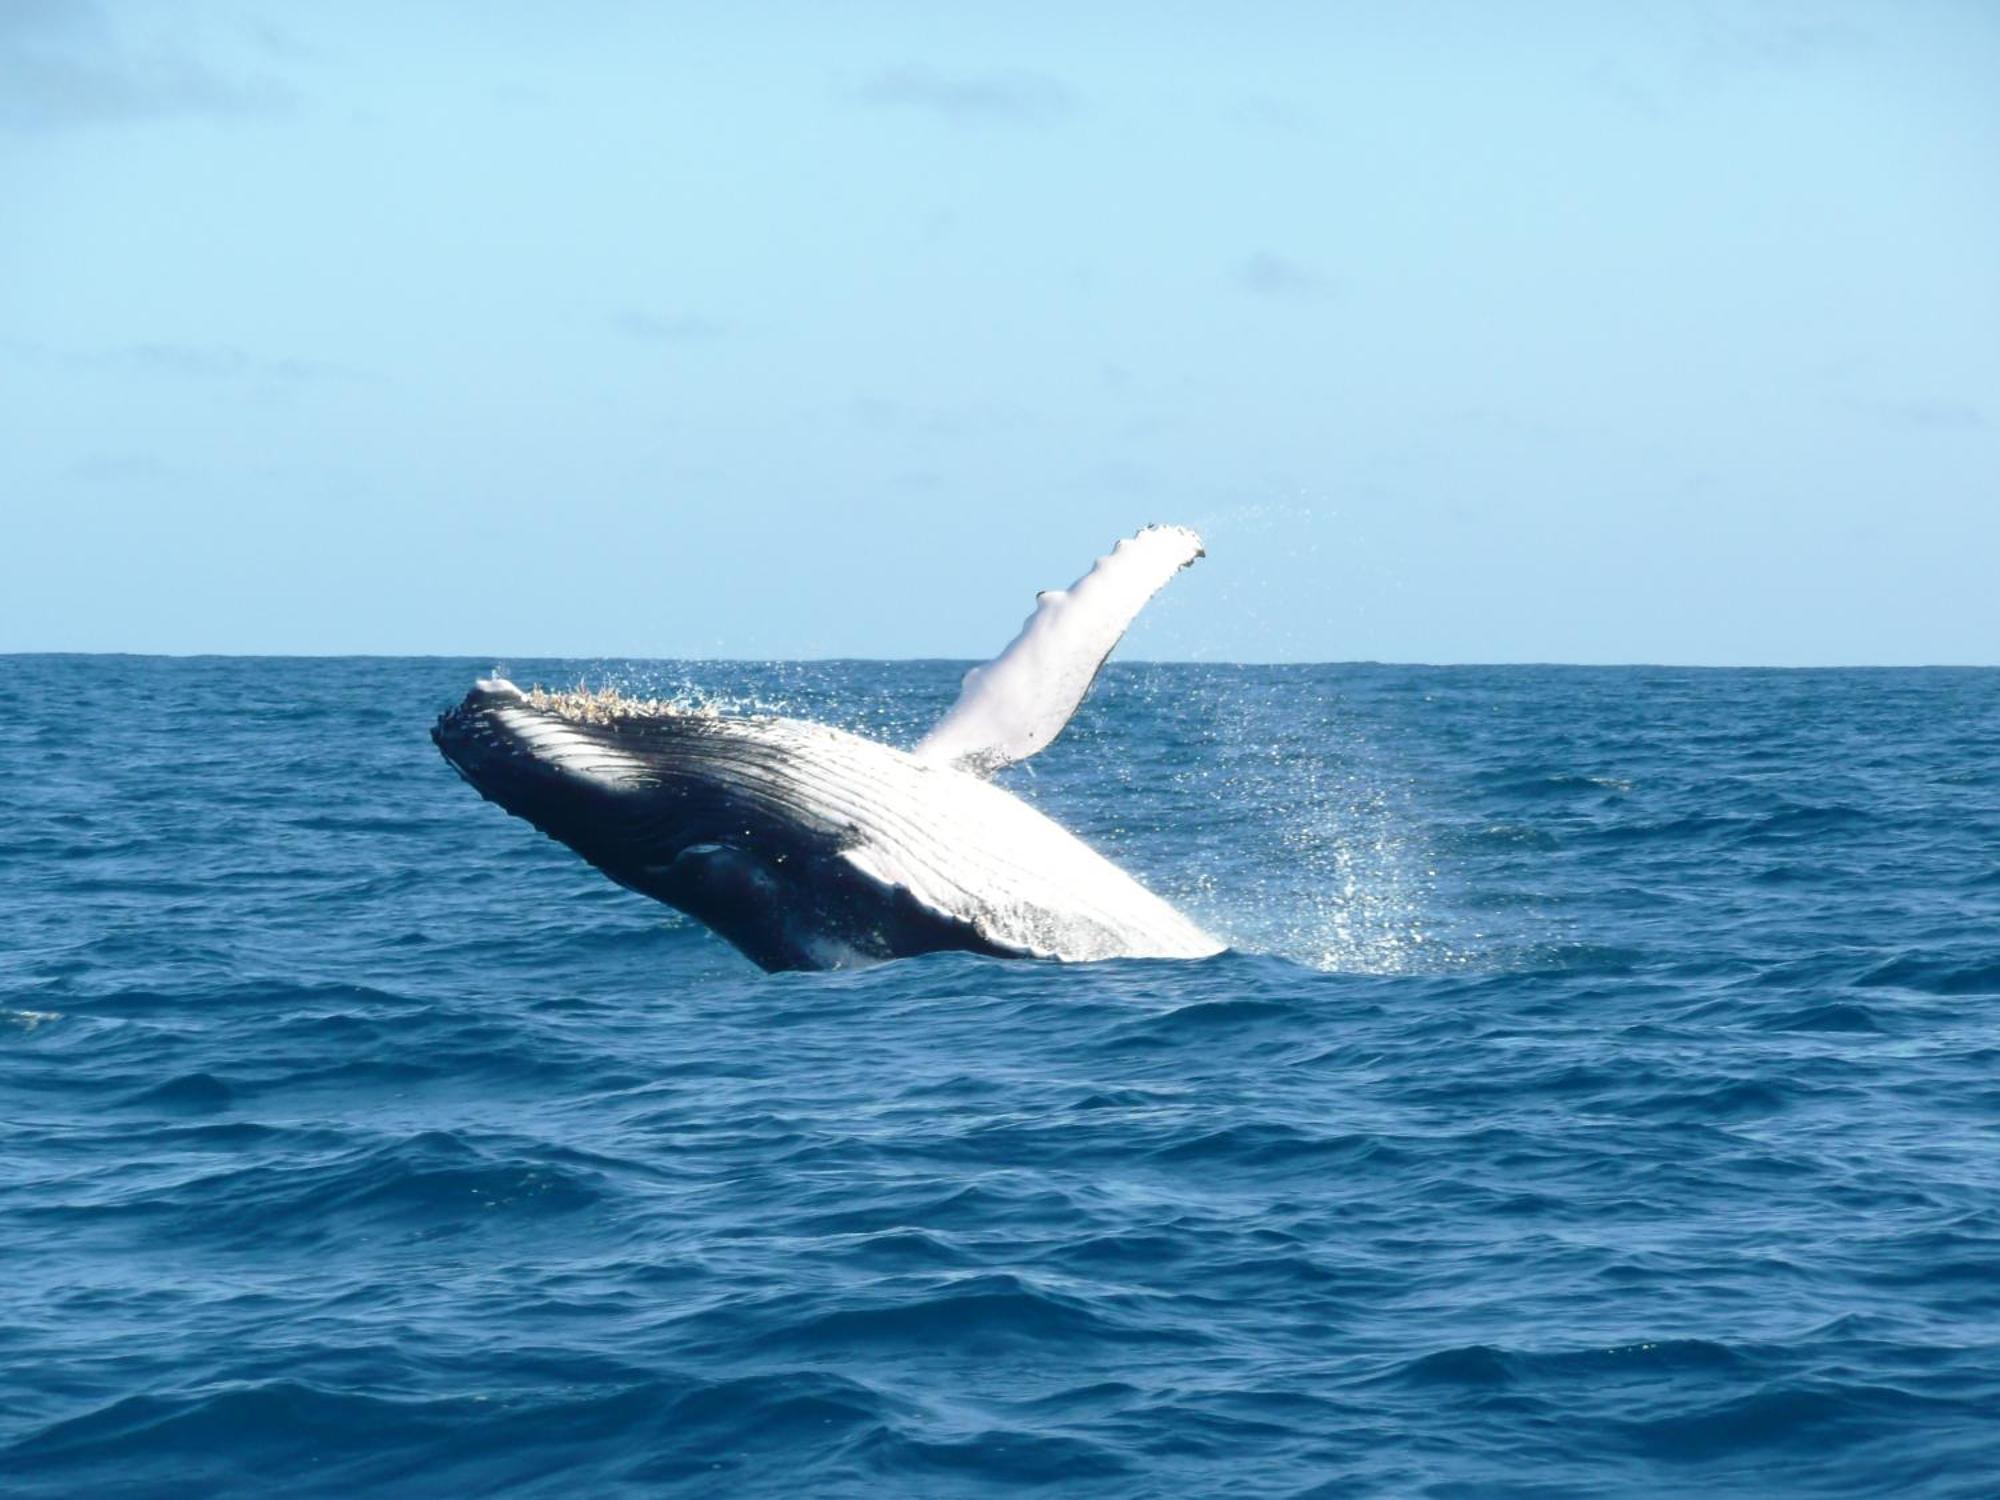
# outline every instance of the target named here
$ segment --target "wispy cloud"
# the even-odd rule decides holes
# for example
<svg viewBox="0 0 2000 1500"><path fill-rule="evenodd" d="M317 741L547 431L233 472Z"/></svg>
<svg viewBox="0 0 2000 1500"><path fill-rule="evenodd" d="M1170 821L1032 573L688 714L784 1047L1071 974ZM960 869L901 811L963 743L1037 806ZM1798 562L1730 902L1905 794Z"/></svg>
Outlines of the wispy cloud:
<svg viewBox="0 0 2000 1500"><path fill-rule="evenodd" d="M362 372L337 363L290 356L268 357L232 345L161 341L138 342L91 358L93 362L166 377L200 380L246 380L283 385L363 380L369 378Z"/></svg>
<svg viewBox="0 0 2000 1500"><path fill-rule="evenodd" d="M0 5L0 130L26 132L68 129L187 114L234 118L269 115L291 106L290 90L269 77L236 77L218 70L183 48L158 38L135 43L119 35L92 0L5 0Z"/></svg>
<svg viewBox="0 0 2000 1500"><path fill-rule="evenodd" d="M1070 88L1047 75L1017 70L955 72L911 64L884 70L853 90L851 96L858 103L875 107L917 110L962 123L999 122L1044 123L1070 114L1077 106Z"/></svg>
<svg viewBox="0 0 2000 1500"><path fill-rule="evenodd" d="M1235 123L1260 129L1292 133L1297 133L1307 129L1309 121L1305 112L1289 102L1266 95L1252 95L1237 99L1229 109L1229 116Z"/></svg>
<svg viewBox="0 0 2000 1500"><path fill-rule="evenodd" d="M194 381L248 381L270 386L296 386L321 382L367 381L375 378L367 372L333 362L290 356L265 356L234 345L170 340L151 340L95 350L64 350L22 340L0 340L0 351L36 364L80 370L124 373Z"/></svg>
<svg viewBox="0 0 2000 1500"><path fill-rule="evenodd" d="M1987 426L1986 414L1972 402L1950 399L1917 398L1900 400L1876 400L1856 403L1859 408L1886 425L1904 428L1931 430L1977 430Z"/></svg>
<svg viewBox="0 0 2000 1500"><path fill-rule="evenodd" d="M685 344L707 342L723 337L730 331L727 324L705 317L688 313L663 315L636 309L622 309L611 315L610 322L614 329L632 339L655 344Z"/></svg>
<svg viewBox="0 0 2000 1500"><path fill-rule="evenodd" d="M1689 64L1692 70L1761 72L1805 68L1866 45L1866 39L1851 26L1822 14L1818 6L1718 7L1697 13L1700 19Z"/></svg>
<svg viewBox="0 0 2000 1500"><path fill-rule="evenodd" d="M1589 60L1580 76L1587 86L1634 113L1651 120L1665 119L1690 102L1732 87L1763 87L1776 77L1805 73L1873 49L1872 37L1807 0L1775 0L1767 5L1654 9L1634 28L1639 43Z"/></svg>
<svg viewBox="0 0 2000 1500"><path fill-rule="evenodd" d="M1310 300L1326 296L1332 289L1332 283L1317 271L1299 262L1269 251L1258 251L1238 266L1235 275L1239 286L1257 296L1275 299Z"/></svg>
<svg viewBox="0 0 2000 1500"><path fill-rule="evenodd" d="M134 484L155 484L178 477L176 471L155 453L142 450L92 451L68 466L71 477L93 484L111 485Z"/></svg>

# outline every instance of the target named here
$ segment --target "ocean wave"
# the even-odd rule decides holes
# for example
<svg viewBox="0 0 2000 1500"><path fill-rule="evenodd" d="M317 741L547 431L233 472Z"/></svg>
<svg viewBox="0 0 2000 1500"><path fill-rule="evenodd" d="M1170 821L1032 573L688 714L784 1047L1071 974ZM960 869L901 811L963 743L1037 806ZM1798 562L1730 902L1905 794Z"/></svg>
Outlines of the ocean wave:
<svg viewBox="0 0 2000 1500"><path fill-rule="evenodd" d="M46 1500L89 1494L645 1496L1343 1495L1986 1495L2000 1391L2000 1215L1995 1208L2000 781L1964 770L2000 733L2000 674L1793 674L1392 668L1108 668L1078 728L1017 777L1039 806L1229 931L1238 948L1200 963L1021 964L950 953L853 973L759 975L697 926L614 886L459 788L422 730L488 663L11 660L0 665L10 798L0 875L0 1492ZM670 666L515 662L524 677L787 703L916 732L956 691L955 663Z"/></svg>

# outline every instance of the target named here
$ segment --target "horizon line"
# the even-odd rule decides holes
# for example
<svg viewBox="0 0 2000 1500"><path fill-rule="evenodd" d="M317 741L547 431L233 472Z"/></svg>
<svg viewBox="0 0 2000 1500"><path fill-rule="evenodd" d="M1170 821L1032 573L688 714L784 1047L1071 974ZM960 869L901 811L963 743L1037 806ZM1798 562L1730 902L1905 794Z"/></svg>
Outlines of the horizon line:
<svg viewBox="0 0 2000 1500"><path fill-rule="evenodd" d="M992 657L834 655L753 657L604 654L584 655L525 653L411 652L282 652L55 650L0 650L0 660L43 657L173 661L369 661L492 662L503 666L510 658L523 661L741 666L864 664L978 666ZM1383 667L1436 669L1555 668L1581 670L1769 671L1776 672L1857 671L1988 671L2000 669L2000 662L1957 661L1772 663L1760 662L1677 662L1661 660L1563 661L1548 659L1422 661L1374 658L1247 660L1130 657L1104 661L1101 670L1124 666L1254 667L1283 668L1342 667Z"/></svg>

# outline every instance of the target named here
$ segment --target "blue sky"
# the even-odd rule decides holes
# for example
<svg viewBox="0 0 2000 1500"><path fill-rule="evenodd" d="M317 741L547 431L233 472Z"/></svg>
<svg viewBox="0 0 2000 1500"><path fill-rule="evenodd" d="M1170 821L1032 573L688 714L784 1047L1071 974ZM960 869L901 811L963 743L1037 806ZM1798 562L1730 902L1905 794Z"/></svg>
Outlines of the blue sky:
<svg viewBox="0 0 2000 1500"><path fill-rule="evenodd" d="M0 649L766 656L986 656L1012 635L1037 589L1067 583L1116 537L1156 518L1201 526L1211 551L1134 629L1129 655L1218 660L1597 661L1806 664L2000 661L2000 7L1985 3L1139 5L288 5L5 0L0 23Z"/></svg>

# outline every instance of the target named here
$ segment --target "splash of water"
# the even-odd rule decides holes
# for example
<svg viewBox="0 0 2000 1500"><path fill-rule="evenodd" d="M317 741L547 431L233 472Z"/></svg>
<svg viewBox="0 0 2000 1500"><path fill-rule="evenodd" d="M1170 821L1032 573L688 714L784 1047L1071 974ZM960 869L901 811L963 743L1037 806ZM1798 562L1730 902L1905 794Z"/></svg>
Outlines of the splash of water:
<svg viewBox="0 0 2000 1500"><path fill-rule="evenodd" d="M1397 796L1363 769L1334 770L1315 758L1271 758L1241 791L1271 818L1261 835L1273 847L1270 857L1258 855L1247 861L1268 871L1233 917L1244 922L1243 946L1274 953L1318 969L1362 973L1407 973L1456 966L1463 957L1432 928L1437 905L1433 871Z"/></svg>
<svg viewBox="0 0 2000 1500"><path fill-rule="evenodd" d="M1177 773L1192 819L1209 827L1210 867L1174 893L1212 929L1239 949L1276 955L1321 970L1366 973L1433 972L1472 961L1449 930L1432 855L1408 786L1386 771L1368 741L1332 704L1312 735L1270 740L1267 711L1248 702L1207 704L1212 754Z"/></svg>

